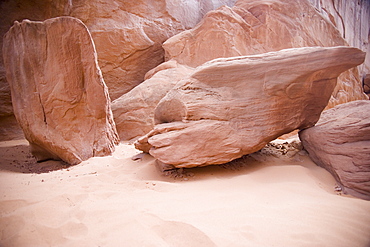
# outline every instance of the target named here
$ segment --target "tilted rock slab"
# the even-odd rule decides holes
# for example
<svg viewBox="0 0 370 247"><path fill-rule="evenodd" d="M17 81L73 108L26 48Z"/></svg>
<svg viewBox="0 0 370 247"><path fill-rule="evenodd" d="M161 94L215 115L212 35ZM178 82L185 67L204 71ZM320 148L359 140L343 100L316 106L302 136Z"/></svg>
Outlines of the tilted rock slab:
<svg viewBox="0 0 370 247"><path fill-rule="evenodd" d="M97 63L96 51L90 35L85 25L76 18L66 17L59 17L40 22L36 22L25 20L20 23L16 21L12 28L5 34L3 48L4 62L7 73L7 79L10 84L12 95L12 101L16 118L24 132L26 138L30 143L32 154L40 161L52 158L61 159L70 164L75 164L94 156L103 156L111 154L114 149L114 145L118 143L118 137L111 112L109 95Z"/></svg>
<svg viewBox="0 0 370 247"><path fill-rule="evenodd" d="M259 54L289 48L320 46L329 47L347 45L340 32L313 7L307 1L285 0L254 1L246 0L238 0L233 8L224 6L213 11L209 11L195 27L171 37L162 45L166 53L167 64L177 62L182 65L194 68L206 62L217 58ZM154 128L152 117L157 103L172 87L181 78L183 70L179 70L177 75L176 69L160 72L152 78L138 85L132 91L117 98L112 94L113 90L116 95L122 92L123 86L118 83L116 88L113 84L108 84L113 101L113 112L120 138L127 140L147 133ZM359 99L366 99L357 68L353 68L339 75L337 85L333 92L328 108L337 104ZM105 52L99 53L100 64L104 74L103 59L107 61L117 57L117 61L124 61L118 54L131 47L130 43L141 44L140 40L119 38L115 44L106 41L113 39L106 33L105 39L98 40L92 31L95 40L99 51L100 44L113 52ZM130 67L133 71L121 70L126 73L116 77L129 81L131 71L135 76L143 76L142 72L150 66L150 62L158 60L159 56L153 53L148 53L147 48L139 51L151 54L155 57L149 57L133 55L128 56L127 61L134 60L136 65L132 63ZM118 25L108 26L116 32ZM151 27L152 33L162 33L156 29ZM104 73L105 79L108 83L108 73ZM119 70L119 66L107 66ZM99 21L96 25L102 25ZM140 70L134 68L140 66ZM164 66L159 65L158 69Z"/></svg>
<svg viewBox="0 0 370 247"><path fill-rule="evenodd" d="M300 131L299 136L305 149L307 150L311 159L318 165L329 171L335 178L341 187L343 192L363 199L370 200L370 101L366 100L360 100L336 106L336 107L323 112L318 123L314 127Z"/></svg>
<svg viewBox="0 0 370 247"><path fill-rule="evenodd" d="M320 114L325 107L336 84L337 76L342 72L363 62L365 55L360 49L346 47L310 47L289 49L252 56L247 56L215 59L198 67L192 75L181 81L160 101L155 111L155 119L156 125L154 129L136 142L136 147L149 153L163 163L173 165L177 167L191 167L225 163L242 156L259 150L272 140L283 134L288 133L296 129L304 129L312 126L318 121Z"/></svg>
<svg viewBox="0 0 370 247"><path fill-rule="evenodd" d="M166 55L167 63L176 61L180 64L194 68L208 61L218 58L251 55L259 54L283 49L318 46L330 47L348 45L339 32L331 22L327 20L312 6L307 1L285 0L260 0L256 1L244 0L238 0L233 8L224 6L213 11L209 11L199 23L194 28L180 33L168 39L163 45ZM142 132L151 130L154 126L150 117L154 115L154 110L159 97L165 95L174 83L183 75L172 70L165 78L152 79L137 86L133 92L122 96L113 102L114 116L121 139L129 139L137 136ZM340 103L366 98L361 85L361 81L357 66L339 75L337 84L329 101L328 108ZM142 101L141 110L138 103Z"/></svg>
<svg viewBox="0 0 370 247"><path fill-rule="evenodd" d="M167 40L163 45L167 59L177 60L181 64L196 67L215 58L251 55L291 48L322 46L324 47L343 46L349 45L332 23L324 18L308 1L284 0L260 0L256 1L246 0L238 0L232 8L225 6L213 11L208 12L199 24L192 29L180 33ZM363 92L360 74L357 67L343 73L339 76L337 85L333 91L328 107L354 100L369 99Z"/></svg>

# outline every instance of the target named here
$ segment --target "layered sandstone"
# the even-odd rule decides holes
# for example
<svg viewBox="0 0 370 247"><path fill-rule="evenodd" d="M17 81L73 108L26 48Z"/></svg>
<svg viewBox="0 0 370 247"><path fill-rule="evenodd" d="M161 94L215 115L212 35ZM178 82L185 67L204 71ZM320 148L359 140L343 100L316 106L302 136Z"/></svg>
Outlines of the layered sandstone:
<svg viewBox="0 0 370 247"><path fill-rule="evenodd" d="M199 24L191 30L185 31L169 39L163 44L166 54L166 59L173 59L182 64L195 67L215 58L257 54L289 48L320 46L327 47L348 45L338 30L306 1L284 0L259 1L238 0L233 8L225 7L209 12ZM367 97L363 92L361 77L357 68L353 68L339 76L337 85L333 92L333 96L329 103L329 107L352 100L367 99Z"/></svg>
<svg viewBox="0 0 370 247"><path fill-rule="evenodd" d="M370 105L370 101L366 100L356 101L340 105L323 112L319 121L314 127L304 130L299 133L300 138L304 147L313 161L318 165L328 170L335 178L341 187L343 192L365 199L370 200Z"/></svg>
<svg viewBox="0 0 370 247"><path fill-rule="evenodd" d="M40 161L48 159L61 159L70 164L75 164L94 156L103 156L111 154L118 139L111 111L108 91L98 66L95 48L88 30L84 24L76 18L66 17L60 17L40 22L35 22L26 20L20 23L16 22L5 36L3 46L4 62L7 73L7 79L10 85L15 116L23 131L26 138L30 143L32 154Z"/></svg>
<svg viewBox="0 0 370 247"><path fill-rule="evenodd" d="M180 64L195 68L200 65L215 58L257 54L289 48L316 46L323 46L330 47L340 45L348 45L338 30L306 1L281 0L265 1L253 1L239 0L232 8L225 6L213 11L208 12L199 24L192 29L180 33L167 40L163 45L166 52L166 60L171 63L175 61ZM150 118L154 113L156 101L146 98L145 94L137 92L146 92L148 83L135 87L135 100L131 94L123 95L121 99L114 100L114 110L118 131L123 139L136 137L141 131L134 129L149 130L155 126ZM357 99L363 99L367 97L363 92L361 80L357 68L353 68L340 75L328 107L341 103ZM150 86L158 97L166 94L167 87L163 87L163 83L154 83L151 79ZM138 105L130 100L136 101L140 99L145 109L141 109L140 119L129 112L139 111ZM172 73L165 80L175 82L185 75ZM147 94L150 98L154 94ZM133 103L131 108L129 102ZM164 78L159 80L163 82Z"/></svg>
<svg viewBox="0 0 370 247"><path fill-rule="evenodd" d="M321 112L327 104L336 84L337 76L344 71L360 64L364 61L365 54L356 48L344 47L336 47L328 48L303 48L289 49L257 55L215 59L200 66L188 77L179 82L159 103L155 110L154 117L156 125L154 129L136 142L137 148L148 152L157 159L166 164L170 164L176 167L191 167L225 163L242 156L259 150L269 142L281 135L297 129L303 129L313 126L318 120Z"/></svg>
<svg viewBox="0 0 370 247"><path fill-rule="evenodd" d="M348 42L350 46L358 48L367 53L367 55L363 64L359 66L360 74L363 76L370 73L370 7L370 1L366 0L338 0L334 1L330 0L309 0L312 5L328 20L338 29L344 39Z"/></svg>

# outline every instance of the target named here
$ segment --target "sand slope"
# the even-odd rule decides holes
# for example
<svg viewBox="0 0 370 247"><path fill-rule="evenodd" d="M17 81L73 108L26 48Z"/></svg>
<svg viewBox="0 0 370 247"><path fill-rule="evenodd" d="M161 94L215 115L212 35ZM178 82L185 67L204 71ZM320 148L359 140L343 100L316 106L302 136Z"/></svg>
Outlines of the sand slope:
<svg viewBox="0 0 370 247"><path fill-rule="evenodd" d="M0 142L0 247L41 246L224 246L310 246L361 247L370 246L370 202L338 194L335 190L335 181L328 172L312 163L302 152L291 158L280 155L279 157L261 152L226 165L206 167L174 172L167 172L167 177L156 168L154 159L148 155L138 155L136 162L131 158L140 152L127 142L120 145L112 156L103 158L92 158L76 166L67 168L62 162L50 161L37 164L29 154L27 141L21 140Z"/></svg>

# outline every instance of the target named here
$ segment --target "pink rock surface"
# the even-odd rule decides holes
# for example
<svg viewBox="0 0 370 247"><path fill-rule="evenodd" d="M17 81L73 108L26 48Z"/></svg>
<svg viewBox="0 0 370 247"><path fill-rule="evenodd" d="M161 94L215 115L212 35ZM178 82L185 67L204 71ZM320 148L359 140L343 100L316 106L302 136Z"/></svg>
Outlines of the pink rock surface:
<svg viewBox="0 0 370 247"><path fill-rule="evenodd" d="M269 142L281 135L297 129L304 129L312 126L318 121L320 114L327 104L335 86L337 76L342 72L363 62L365 54L358 49L347 47L334 47L328 48L312 47L289 49L258 55L216 59L199 66L193 74L181 81L161 100L156 108L154 117L156 125L154 129L136 142L136 147L149 153L162 162L177 167L191 167L225 163L242 156L259 150Z"/></svg>
<svg viewBox="0 0 370 247"><path fill-rule="evenodd" d="M293 1L289 0L281 1L244 1L238 1L233 8L225 6L213 11L208 12L199 24L192 29L183 32L168 39L163 45L169 63L177 62L194 68L206 62L216 58L258 54L292 47L315 46L334 46L347 44L337 29L321 15L306 1ZM135 88L134 92L137 96L133 97L133 92L114 101L114 113L118 131L122 139L129 139L153 128L153 122L150 118L154 115L154 110L159 97L163 97L171 87L163 81L178 82L184 74L176 74L174 70L164 78L154 79ZM337 85L333 91L333 95L329 101L329 107L341 103L356 99L362 99L367 97L363 93L358 69L354 68L343 73L339 77ZM146 94L149 90L156 93L156 100L152 100L153 93ZM139 96L142 103L142 110L138 104ZM140 112L140 117L138 118L135 112ZM148 90L148 85L153 88ZM163 87L164 83L169 87Z"/></svg>
<svg viewBox="0 0 370 247"><path fill-rule="evenodd" d="M303 145L309 154L310 158L318 165L328 170L335 178L342 188L343 192L363 199L370 200L370 101L366 100L361 100L339 105L333 108L323 112L318 123L314 127L300 131L299 135Z"/></svg>
<svg viewBox="0 0 370 247"><path fill-rule="evenodd" d="M160 45L168 38L184 30L194 27L202 18L205 13L224 4L232 6L235 0L151 0L139 0L135 1L119 0L60 0L56 1L50 0L14 0L10 1L1 1L0 6L0 33L1 37L7 32L15 20L20 21L26 19L40 21L59 16L70 16L75 17L83 21L90 31L96 46L98 57L98 61L112 100L124 94L143 81L145 73L164 61L164 51ZM6 81L2 60L0 58L0 116L12 114L9 86ZM2 47L2 39L0 39L0 47Z"/></svg>
<svg viewBox="0 0 370 247"><path fill-rule="evenodd" d="M70 164L75 164L94 156L103 156L111 154L118 139L111 111L108 92L97 63L97 58L95 48L88 30L84 24L76 18L68 17L59 17L41 22L35 22L26 20L20 23L16 22L5 36L3 46L4 62L7 73L7 79L10 85L12 94L12 101L16 118L24 132L26 138L30 143L32 153L39 161L52 158L61 159Z"/></svg>
<svg viewBox="0 0 370 247"><path fill-rule="evenodd" d="M257 54L289 48L293 48L319 46L328 47L348 45L341 35L341 33L311 5L306 1L284 0L271 0L267 1L255 0L238 0L233 8L225 7L209 12L197 26L190 30L185 31L170 38L163 44L166 54L166 59L173 59L184 65L196 67L214 58ZM337 85L329 102L328 108L338 104L361 99L368 99L362 90L361 76L357 68L353 68L339 76Z"/></svg>
<svg viewBox="0 0 370 247"><path fill-rule="evenodd" d="M173 60L162 64L147 73L146 80L141 84L112 102L112 109L119 136L121 140L127 140L144 135L153 129L154 125L154 109L162 98L174 87L177 82L190 74L193 69L179 64Z"/></svg>

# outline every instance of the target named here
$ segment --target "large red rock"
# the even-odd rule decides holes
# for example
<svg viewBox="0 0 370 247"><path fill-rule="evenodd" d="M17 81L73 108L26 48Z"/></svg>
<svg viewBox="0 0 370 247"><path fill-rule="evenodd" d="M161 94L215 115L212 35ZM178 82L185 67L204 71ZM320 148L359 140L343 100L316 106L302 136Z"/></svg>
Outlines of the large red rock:
<svg viewBox="0 0 370 247"><path fill-rule="evenodd" d="M14 25L4 37L3 52L7 78L11 88L14 112L26 138L30 143L32 153L39 161L52 158L61 159L70 164L75 164L94 156L102 156L111 154L118 139L111 111L109 95L98 66L95 48L88 30L84 24L76 18L68 17L59 17L41 22L35 22L26 20L20 23L15 21Z"/></svg>
<svg viewBox="0 0 370 247"><path fill-rule="evenodd" d="M333 108L323 112L318 123L314 127L300 131L299 135L304 147L313 161L318 165L328 170L335 178L341 187L343 192L363 199L370 200L370 101L366 100L361 100L339 105Z"/></svg>
<svg viewBox="0 0 370 247"><path fill-rule="evenodd" d="M307 1L285 0L238 0L233 8L225 7L209 12L197 26L172 37L163 44L166 54L166 59L173 59L184 65L196 67L214 58L257 54L289 48L320 46L328 47L348 45L338 30L313 7ZM357 68L353 68L339 76L337 85L329 102L329 107L354 100L367 99L362 88L361 77Z"/></svg>
<svg viewBox="0 0 370 247"><path fill-rule="evenodd" d="M167 40L163 45L166 52L167 62L176 61L180 64L194 68L206 62L216 58L258 54L273 51L277 51L285 48L311 46L325 46L330 47L340 45L347 45L341 34L332 24L321 15L306 1L279 0L265 1L238 0L233 8L225 6L213 11L208 12L201 22L192 29L180 33ZM118 131L123 139L135 137L141 132L149 130L155 127L150 119L153 115L158 100L145 99L145 94L140 92L146 92L148 83L135 88L136 98L143 102L141 111L137 103L133 102L132 94L122 96L122 99L114 101L114 113ZM328 108L340 103L366 98L361 85L361 80L357 68L353 68L339 76L337 85L329 102ZM163 83L150 82L151 91L156 92L157 97L163 96L170 87L164 87L163 79L159 79ZM182 74L171 73L166 81L178 81ZM141 117L138 118L128 112L140 112ZM154 94L148 94L148 97L152 98Z"/></svg>
<svg viewBox="0 0 370 247"><path fill-rule="evenodd" d="M258 151L268 143L283 134L288 133L296 129L304 129L312 126L318 121L320 114L327 104L336 84L337 76L344 71L360 64L364 61L365 55L361 50L343 46L326 48L320 47L313 47L289 49L257 55L215 59L200 66L188 77L180 81L159 103L154 111L155 128L136 142L136 147L149 153L162 162L177 167L191 167L225 163L246 154Z"/></svg>
<svg viewBox="0 0 370 247"><path fill-rule="evenodd" d="M63 1L67 2L68 0L53 1L51 0L34 1L22 0L13 0L11 1L0 1L0 47L4 46L3 45L3 38L4 34L8 31L13 24L15 20L31 19L36 21L40 20L44 20L58 15L63 15L63 7L58 3ZM2 49L0 49L0 118L3 117L8 116L13 114L13 111L11 101L10 87L6 79L6 74L3 59Z"/></svg>

